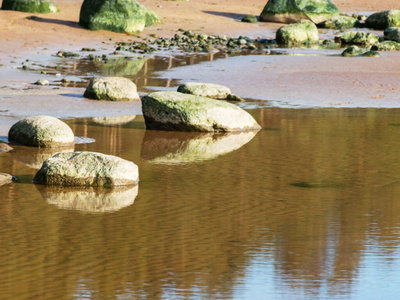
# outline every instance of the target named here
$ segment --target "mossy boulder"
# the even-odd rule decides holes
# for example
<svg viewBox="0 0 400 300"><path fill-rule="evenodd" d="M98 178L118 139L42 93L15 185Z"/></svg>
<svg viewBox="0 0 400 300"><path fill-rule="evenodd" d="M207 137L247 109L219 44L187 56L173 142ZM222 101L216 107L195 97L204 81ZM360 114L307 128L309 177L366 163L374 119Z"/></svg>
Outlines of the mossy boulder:
<svg viewBox="0 0 400 300"><path fill-rule="evenodd" d="M258 20L256 16L254 15L250 15L252 14L248 15L247 15L241 19L241 22L252 23L258 23Z"/></svg>
<svg viewBox="0 0 400 300"><path fill-rule="evenodd" d="M394 41L398 43L400 43L400 28L396 27L392 27L384 30L384 40L389 41Z"/></svg>
<svg viewBox="0 0 400 300"><path fill-rule="evenodd" d="M3 0L2 7L0 7L4 10L12 10L24 12L37 13L52 13L59 12L59 10L55 4L52 1L48 0Z"/></svg>
<svg viewBox="0 0 400 300"><path fill-rule="evenodd" d="M389 10L375 13L371 15L366 19L365 23L365 27L379 30L383 30L392 27L400 27L400 9L395 9L397 10Z"/></svg>
<svg viewBox="0 0 400 300"><path fill-rule="evenodd" d="M346 29L355 27L358 23L358 19L349 16L345 16L341 15L337 16L318 24L318 27L330 29Z"/></svg>
<svg viewBox="0 0 400 300"><path fill-rule="evenodd" d="M339 14L339 10L333 2L329 0L269 0L262 12L260 16L260 21L284 23L289 23L303 19L311 20L313 22L317 24L327 20Z"/></svg>
<svg viewBox="0 0 400 300"><path fill-rule="evenodd" d="M354 45L347 48L343 51L341 55L345 57L351 57L358 56L364 53L363 52L358 46L356 46Z"/></svg>
<svg viewBox="0 0 400 300"><path fill-rule="evenodd" d="M377 35L370 33L358 31L351 31L344 33L341 37L341 42L345 44L352 44L369 45L373 45L378 43L379 42L379 38Z"/></svg>
<svg viewBox="0 0 400 300"><path fill-rule="evenodd" d="M178 88L177 91L181 93L192 94L192 95L205 97L215 99L239 100L240 98L232 94L231 90L227 87L222 85L207 83L186 82L188 83L181 84Z"/></svg>
<svg viewBox="0 0 400 300"><path fill-rule="evenodd" d="M282 44L309 44L318 43L319 39L319 33L317 28L315 24L308 20L300 20L279 28L276 33L276 39L277 43Z"/></svg>
<svg viewBox="0 0 400 300"><path fill-rule="evenodd" d="M393 41L384 41L380 43L378 43L376 44L371 47L371 50L378 51L399 51L400 49L400 43Z"/></svg>
<svg viewBox="0 0 400 300"><path fill-rule="evenodd" d="M86 186L109 187L130 185L137 184L139 175L138 172L138 167L132 162L114 156L93 152L70 152L68 153L59 153L48 159L44 162L41 168L34 177L34 183L38 184L68 186Z"/></svg>
<svg viewBox="0 0 400 300"><path fill-rule="evenodd" d="M9 142L15 142L23 145L30 146L47 148L71 146L74 145L75 137L70 127L59 119L48 116L37 116L33 117L29 117L14 124L10 129L8 135Z"/></svg>
<svg viewBox="0 0 400 300"><path fill-rule="evenodd" d="M197 96L176 92L156 92L146 95L142 100L142 109L147 129L177 131L221 132L230 132L258 130L261 128L250 114L233 104L204 97Z"/></svg>
<svg viewBox="0 0 400 300"><path fill-rule="evenodd" d="M153 11L140 4L135 0L84 0L81 8L79 24L85 28L92 30L106 30L115 32L133 34L141 32L145 26L150 26L158 23L162 23L162 19Z"/></svg>
<svg viewBox="0 0 400 300"><path fill-rule="evenodd" d="M369 51L368 51L360 55L360 56L365 57L380 57L381 55L376 51L371 50Z"/></svg>
<svg viewBox="0 0 400 300"><path fill-rule="evenodd" d="M126 78L120 77L105 77L103 78L95 78L91 80L89 84L84 93L84 97L91 99L99 100L116 101L127 101L138 100L140 99L138 94L136 85L130 80Z"/></svg>

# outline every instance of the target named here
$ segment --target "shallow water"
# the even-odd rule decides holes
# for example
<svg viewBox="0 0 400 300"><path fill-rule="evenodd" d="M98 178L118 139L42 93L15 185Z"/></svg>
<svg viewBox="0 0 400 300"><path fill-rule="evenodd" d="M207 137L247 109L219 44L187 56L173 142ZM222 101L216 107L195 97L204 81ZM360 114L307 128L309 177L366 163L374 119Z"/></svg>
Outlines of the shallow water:
<svg viewBox="0 0 400 300"><path fill-rule="evenodd" d="M136 162L140 171L140 186L124 190L65 189L61 191L31 184L35 168L48 154L35 152L26 147L15 147L14 151L0 155L0 171L16 175L18 182L0 187L0 212L2 216L0 223L0 287L2 299L378 299L397 299L400 289L400 201L400 177L398 172L400 165L400 109L287 109L263 107L249 110L264 129L254 135L218 135L145 131L142 116L109 120L101 119L67 121L77 136L95 138L95 143L75 145L75 150L96 151L117 156Z"/></svg>

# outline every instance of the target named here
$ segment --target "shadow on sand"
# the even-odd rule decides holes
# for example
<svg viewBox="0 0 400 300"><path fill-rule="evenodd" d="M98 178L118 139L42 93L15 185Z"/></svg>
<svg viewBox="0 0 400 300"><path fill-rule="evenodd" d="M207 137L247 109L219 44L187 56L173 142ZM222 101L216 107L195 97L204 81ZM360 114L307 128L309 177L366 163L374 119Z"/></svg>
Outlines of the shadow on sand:
<svg viewBox="0 0 400 300"><path fill-rule="evenodd" d="M60 20L56 19L44 18L36 16L30 16L26 18L29 20L30 20L43 23L53 24L67 26L75 28L84 28L80 26L78 22L72 21Z"/></svg>
<svg viewBox="0 0 400 300"><path fill-rule="evenodd" d="M208 14L212 14L212 15L224 17L239 20L239 22L242 18L246 16L246 14L230 13L226 12L208 11L201 11Z"/></svg>

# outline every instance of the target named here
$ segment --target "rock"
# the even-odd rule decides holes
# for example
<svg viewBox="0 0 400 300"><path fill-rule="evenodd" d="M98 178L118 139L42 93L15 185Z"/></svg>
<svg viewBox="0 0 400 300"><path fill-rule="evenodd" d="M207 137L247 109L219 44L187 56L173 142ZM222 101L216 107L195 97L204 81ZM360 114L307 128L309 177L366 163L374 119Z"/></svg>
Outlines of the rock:
<svg viewBox="0 0 400 300"><path fill-rule="evenodd" d="M233 133L217 134L211 133L177 132L169 132L146 130L141 149L141 158L147 160L151 163L158 164L181 164L194 163L214 159L219 156L227 154L240 148L252 140L257 133L256 131Z"/></svg>
<svg viewBox="0 0 400 300"><path fill-rule="evenodd" d="M258 130L261 128L250 114L233 104L208 98L175 92L156 92L146 95L142 100L142 108L147 129L185 131L216 132L229 132Z"/></svg>
<svg viewBox="0 0 400 300"><path fill-rule="evenodd" d="M366 45L371 44L371 45L375 44L379 42L379 37L374 34L370 33L354 31L350 31L345 33L341 36L341 42L345 44L359 44Z"/></svg>
<svg viewBox="0 0 400 300"><path fill-rule="evenodd" d="M107 30L115 32L133 34L141 32L145 26L149 26L162 22L161 18L156 13L140 4L135 0L119 0L117 5L114 0L84 0L81 8L79 24L85 28L92 30Z"/></svg>
<svg viewBox="0 0 400 300"><path fill-rule="evenodd" d="M276 39L277 43L282 44L308 44L317 43L319 40L319 33L317 28L315 24L308 20L301 20L279 28L276 34Z"/></svg>
<svg viewBox="0 0 400 300"><path fill-rule="evenodd" d="M188 82L183 84L182 84L178 87L177 91L181 93L191 94L196 96L200 96L215 99L226 99L232 94L230 89L226 86L208 83L202 83Z"/></svg>
<svg viewBox="0 0 400 300"><path fill-rule="evenodd" d="M4 143L1 143L0 141L0 153L4 153L12 150L14 149L8 145Z"/></svg>
<svg viewBox="0 0 400 300"><path fill-rule="evenodd" d="M59 10L55 4L52 1L48 0L3 0L2 7L0 7L4 10L12 10L24 12L39 13L52 13L59 12Z"/></svg>
<svg viewBox="0 0 400 300"><path fill-rule="evenodd" d="M400 9L395 9L397 10L391 10L379 12L373 14L368 17L365 22L365 26L368 28L383 30L392 27L400 27Z"/></svg>
<svg viewBox="0 0 400 300"><path fill-rule="evenodd" d="M380 57L380 54L377 52L372 50L367 52L366 52L362 54L361 55L361 56L366 57Z"/></svg>
<svg viewBox="0 0 400 300"><path fill-rule="evenodd" d="M46 202L60 209L75 210L87 213L97 213L114 212L133 204L138 193L138 185L123 187L118 187L109 189L105 189L94 187L70 187L46 186L36 185L39 191Z"/></svg>
<svg viewBox="0 0 400 300"><path fill-rule="evenodd" d="M45 161L40 169L35 176L33 181L37 184L68 186L87 186L110 187L136 184L138 181L138 167L134 163L114 156L91 152L71 152L67 153L59 153Z"/></svg>
<svg viewBox="0 0 400 300"><path fill-rule="evenodd" d="M317 25L322 28L333 29L346 29L355 27L358 22L359 21L355 18L347 16L341 16L336 16Z"/></svg>
<svg viewBox="0 0 400 300"><path fill-rule="evenodd" d="M241 22L253 23L257 23L258 21L257 17L253 15L249 14L251 15L247 15L241 19Z"/></svg>
<svg viewBox="0 0 400 300"><path fill-rule="evenodd" d="M15 177L11 175L5 173L1 173L0 171L0 186L5 184L12 183L14 180L15 182Z"/></svg>
<svg viewBox="0 0 400 300"><path fill-rule="evenodd" d="M389 41L394 41L398 43L400 43L400 28L395 27L391 27L384 30L384 40Z"/></svg>
<svg viewBox="0 0 400 300"><path fill-rule="evenodd" d="M28 146L41 147L45 148L47 147L51 148L56 147L70 146L74 145L74 135L70 127L63 122L53 117L47 116L37 116L33 117L29 117L20 121L13 125L9 131L8 136L9 141Z"/></svg>
<svg viewBox="0 0 400 300"><path fill-rule="evenodd" d="M347 48L343 51L341 55L345 57L351 57L358 56L364 53L363 52L363 51L358 47L354 45Z"/></svg>
<svg viewBox="0 0 400 300"><path fill-rule="evenodd" d="M400 50L400 43L392 41L383 41L385 42L374 44L371 48L371 50L378 51L396 51Z"/></svg>
<svg viewBox="0 0 400 300"><path fill-rule="evenodd" d="M314 23L318 24L338 15L339 11L335 4L329 0L269 0L262 12L260 16L260 21L284 23L289 23L303 19L311 20Z"/></svg>
<svg viewBox="0 0 400 300"><path fill-rule="evenodd" d="M45 85L49 85L49 81L44 79L40 79L34 83L37 85L41 85L43 86Z"/></svg>
<svg viewBox="0 0 400 300"><path fill-rule="evenodd" d="M99 100L118 101L126 101L139 100L140 98L137 92L136 85L130 80L126 78L120 77L105 77L103 78L95 78L91 80L89 84L84 93L84 97L91 99Z"/></svg>

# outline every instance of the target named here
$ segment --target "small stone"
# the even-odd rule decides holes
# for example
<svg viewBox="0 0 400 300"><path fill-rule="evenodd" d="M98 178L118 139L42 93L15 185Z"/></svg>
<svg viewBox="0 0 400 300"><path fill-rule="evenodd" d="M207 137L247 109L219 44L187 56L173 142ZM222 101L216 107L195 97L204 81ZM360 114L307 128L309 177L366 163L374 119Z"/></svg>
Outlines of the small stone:
<svg viewBox="0 0 400 300"><path fill-rule="evenodd" d="M43 85L41 86L49 85L49 81L44 79L40 79L34 83L37 85Z"/></svg>
<svg viewBox="0 0 400 300"><path fill-rule="evenodd" d="M139 100L140 98L137 92L136 85L130 80L126 78L120 77L106 77L102 78L95 78L91 80L89 84L84 93L84 97L97 100L120 101L126 101Z"/></svg>
<svg viewBox="0 0 400 300"><path fill-rule="evenodd" d="M253 15L249 14L250 15L247 15L241 19L241 22L253 23L257 23L258 21L257 17Z"/></svg>

